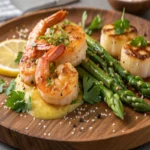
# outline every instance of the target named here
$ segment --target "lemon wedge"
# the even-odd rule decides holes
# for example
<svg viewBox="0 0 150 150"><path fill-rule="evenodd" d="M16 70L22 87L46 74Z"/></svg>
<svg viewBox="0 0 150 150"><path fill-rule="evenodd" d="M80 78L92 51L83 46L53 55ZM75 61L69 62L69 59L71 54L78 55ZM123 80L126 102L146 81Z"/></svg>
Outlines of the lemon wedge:
<svg viewBox="0 0 150 150"><path fill-rule="evenodd" d="M26 42L26 40L18 39L9 39L11 40L7 40L0 43L0 74L3 75L11 77L16 77L19 72L18 64L15 61L17 57L19 52L23 52L25 48L27 40Z"/></svg>

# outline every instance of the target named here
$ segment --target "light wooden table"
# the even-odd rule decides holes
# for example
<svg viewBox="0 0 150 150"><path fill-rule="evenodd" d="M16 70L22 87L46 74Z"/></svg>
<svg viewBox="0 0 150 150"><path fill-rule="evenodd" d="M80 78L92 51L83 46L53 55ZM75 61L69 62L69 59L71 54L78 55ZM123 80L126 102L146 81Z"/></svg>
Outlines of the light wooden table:
<svg viewBox="0 0 150 150"><path fill-rule="evenodd" d="M80 0L82 1L72 4L69 5L72 6L80 6L93 7L97 8L110 10L110 9L112 10L113 9L109 4L107 0ZM18 150L16 149L11 147L1 142L0 143L0 150ZM134 149L135 150L150 150L150 143L146 143L148 144L145 144L139 147ZM148 11L144 14L139 15L140 17L150 20L150 10ZM24 0L24 5L26 5L25 1ZM37 0L37 4L38 2L40 0ZM31 1L32 3L32 0Z"/></svg>

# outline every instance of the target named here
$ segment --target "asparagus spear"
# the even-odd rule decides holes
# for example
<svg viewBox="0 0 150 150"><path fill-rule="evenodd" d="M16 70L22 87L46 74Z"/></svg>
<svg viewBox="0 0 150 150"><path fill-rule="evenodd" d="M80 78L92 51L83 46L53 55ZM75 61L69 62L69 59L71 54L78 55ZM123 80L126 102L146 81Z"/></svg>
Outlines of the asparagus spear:
<svg viewBox="0 0 150 150"><path fill-rule="evenodd" d="M130 73L123 69L117 61L118 60L116 60L105 51L104 48L101 47L94 39L87 35L86 36L87 43L90 48L91 49L96 51L98 55L99 55L105 59L107 63L108 66L114 67L114 68L122 78L126 80L130 86L134 87L136 89L144 96L150 98L150 83L142 81L144 80L138 76L134 76L130 74Z"/></svg>
<svg viewBox="0 0 150 150"><path fill-rule="evenodd" d="M138 99L132 91L123 89L118 83L114 81L115 82L112 82L110 86L111 90L119 95L122 101L123 102L132 107L137 111L142 112L150 112L150 107L143 99L139 98ZM108 75L104 73L105 72L97 66L94 62L87 58L87 59L83 61L81 65L89 72L98 80L101 80L102 81L100 76L99 78L99 70L105 74L105 77L109 76ZM104 81L104 85L109 88L105 83ZM103 79L104 80L107 78Z"/></svg>
<svg viewBox="0 0 150 150"><path fill-rule="evenodd" d="M88 49L87 52L88 57L96 63L99 63L105 72L109 73L109 74L113 79L114 81L115 79L115 83L116 82L124 89L126 89L126 85L125 87L124 83L122 79L118 74L119 73L116 73L112 67L108 67L106 62L101 58L97 55Z"/></svg>
<svg viewBox="0 0 150 150"><path fill-rule="evenodd" d="M124 109L119 97L118 94L114 94L113 92L109 90L104 86L97 80L93 77L90 74L80 67L77 67L77 70L81 79L83 79L84 76L87 76L91 78L96 85L98 85L98 89L99 88L101 92L105 102L119 118L124 119Z"/></svg>

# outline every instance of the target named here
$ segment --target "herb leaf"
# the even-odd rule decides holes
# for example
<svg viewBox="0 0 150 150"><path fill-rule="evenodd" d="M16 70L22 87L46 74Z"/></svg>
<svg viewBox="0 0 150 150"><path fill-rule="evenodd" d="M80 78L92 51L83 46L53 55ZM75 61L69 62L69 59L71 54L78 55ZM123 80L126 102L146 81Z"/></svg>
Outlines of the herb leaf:
<svg viewBox="0 0 150 150"><path fill-rule="evenodd" d="M98 15L95 17L94 18L90 24L86 29L85 27L85 23L87 19L88 16L85 10L82 15L82 19L81 24L82 27L88 35L91 35L94 30L102 29L101 28L102 20L100 16L101 15Z"/></svg>
<svg viewBox="0 0 150 150"><path fill-rule="evenodd" d="M4 89L3 88L5 85L6 84L4 79L0 79L0 94L3 93Z"/></svg>
<svg viewBox="0 0 150 150"><path fill-rule="evenodd" d="M96 18L95 16L93 20L86 30L86 33L90 35L91 35L93 30L96 30L101 29L102 20L99 14L98 16L97 14Z"/></svg>
<svg viewBox="0 0 150 150"><path fill-rule="evenodd" d="M6 89L5 91L6 95L9 95L11 92L12 91L15 89L16 84L15 80L11 80L11 81L9 85Z"/></svg>
<svg viewBox="0 0 150 150"><path fill-rule="evenodd" d="M125 10L124 8L123 10L123 14L122 12L121 20L119 20L115 21L114 25L115 33L119 35L120 34L122 34L126 31L124 30L128 30L130 27L130 22L124 18Z"/></svg>
<svg viewBox="0 0 150 150"><path fill-rule="evenodd" d="M46 86L50 86L51 84L51 79L49 78L47 78L47 82Z"/></svg>
<svg viewBox="0 0 150 150"><path fill-rule="evenodd" d="M26 103L24 99L25 93L21 91L12 91L9 95L6 102L6 106L12 109L13 110L15 110L17 112L25 112L29 110L30 108L30 104ZM30 99L29 99L30 101L32 100Z"/></svg>
<svg viewBox="0 0 150 150"><path fill-rule="evenodd" d="M82 18L81 25L84 30L85 27L85 23L87 19L87 12L85 10L82 15Z"/></svg>
<svg viewBox="0 0 150 150"><path fill-rule="evenodd" d="M142 36L138 36L140 37L137 37L130 42L131 45L134 46L138 46L143 47L143 48L147 46L147 40Z"/></svg>
<svg viewBox="0 0 150 150"><path fill-rule="evenodd" d="M15 63L19 64L21 58L23 54L23 52L18 52L17 58L15 59Z"/></svg>
<svg viewBox="0 0 150 150"><path fill-rule="evenodd" d="M94 82L92 78L85 76L83 78L83 83L84 93L83 98L85 102L92 104L100 102L102 100L101 93L99 88Z"/></svg>

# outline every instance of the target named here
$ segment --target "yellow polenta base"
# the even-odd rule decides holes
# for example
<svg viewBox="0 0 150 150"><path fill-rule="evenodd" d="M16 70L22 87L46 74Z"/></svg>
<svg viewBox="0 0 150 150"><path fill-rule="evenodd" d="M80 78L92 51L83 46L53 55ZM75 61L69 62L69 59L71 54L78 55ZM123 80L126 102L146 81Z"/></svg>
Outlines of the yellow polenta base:
<svg viewBox="0 0 150 150"><path fill-rule="evenodd" d="M36 118L45 119L54 119L61 118L74 110L78 107L83 104L82 95L82 93L79 93L79 95L75 103L68 105L63 106L59 106L51 105L42 100L38 91L35 87L28 86L22 82L21 81L20 77L18 76L15 81L16 81L16 91L24 91L26 93L25 98L26 100L30 95L31 97L31 111L28 113L30 114Z"/></svg>

